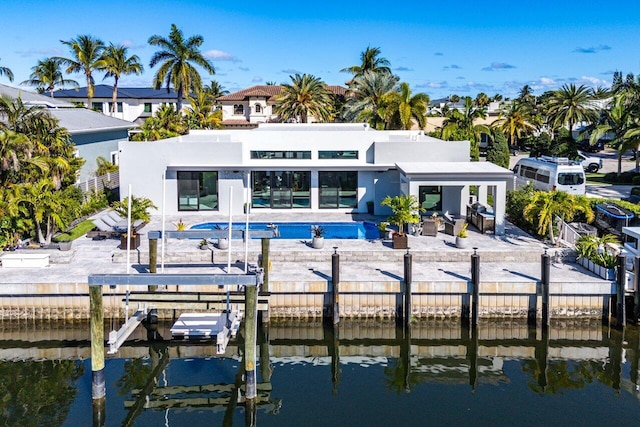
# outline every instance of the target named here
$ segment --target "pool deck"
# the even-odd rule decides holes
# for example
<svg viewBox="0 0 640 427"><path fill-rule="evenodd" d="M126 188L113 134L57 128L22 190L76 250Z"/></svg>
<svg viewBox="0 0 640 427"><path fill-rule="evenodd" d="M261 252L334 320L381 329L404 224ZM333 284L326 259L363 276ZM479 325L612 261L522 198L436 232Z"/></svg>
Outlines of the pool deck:
<svg viewBox="0 0 640 427"><path fill-rule="evenodd" d="M403 272L402 257L406 251L391 249L390 242L379 240L354 240L326 239L324 249L313 249L307 240L288 240L276 239L271 241L270 252L273 258L273 269L270 274L270 281L315 282L331 278L331 256L336 246L338 254L344 254L341 260L341 281L367 281L402 280ZM67 283L86 284L89 274L127 274L126 251L119 250L119 240L110 239L97 241L84 237L74 241L70 251L44 250L36 249L32 251L51 253L51 265L43 268L0 268L0 284ZM505 236L482 235L469 226L470 247L476 248L481 260L481 281L499 282L530 281L540 278L540 256L545 250L544 244L507 223ZM414 254L413 277L415 281L426 280L435 281L470 280L470 256L474 250L455 248L455 236L438 233L437 237L409 236L410 253ZM165 248L166 257L180 255L184 259L208 259L208 262L165 262L164 273L204 273L227 274L227 251L212 247L207 251L198 250L198 241L169 239ZM384 218L359 214L317 213L252 213L251 222L285 222L289 221L320 222L364 220L378 222ZM574 263L563 261L554 248L552 260L551 283L608 283ZM142 236L140 249L131 251L131 267L128 272L135 274L148 272L148 266L144 259L148 252L146 233L153 230L161 230L161 216L156 216L140 231ZM244 267L244 248L242 242L233 240L230 272L241 273ZM190 226L198 223L214 221L226 222L226 217L220 214L181 217ZM252 240L249 245L250 257L248 262L256 262L252 255L260 252L260 240ZM167 230L175 230L173 223L178 222L179 216L167 217ZM161 245L159 241L158 256L158 273L161 272ZM244 216L234 217L234 222L244 221ZM349 261L354 256L358 257L357 262Z"/></svg>

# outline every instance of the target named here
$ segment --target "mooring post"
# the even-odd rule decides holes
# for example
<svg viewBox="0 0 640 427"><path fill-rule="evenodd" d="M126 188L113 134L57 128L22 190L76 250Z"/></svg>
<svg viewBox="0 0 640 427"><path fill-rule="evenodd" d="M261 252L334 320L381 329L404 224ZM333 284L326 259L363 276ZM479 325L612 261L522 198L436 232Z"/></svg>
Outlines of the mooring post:
<svg viewBox="0 0 640 427"><path fill-rule="evenodd" d="M543 327L549 327L549 321L550 283L550 272L551 258L547 251L546 247L544 252L541 256L541 279L542 319L542 323Z"/></svg>
<svg viewBox="0 0 640 427"><path fill-rule="evenodd" d="M257 397L256 362L256 348L257 326L257 286L248 284L245 288L245 348L244 348L245 362L246 399L254 399Z"/></svg>
<svg viewBox="0 0 640 427"><path fill-rule="evenodd" d="M340 265L340 256L337 252L337 246L333 246L334 252L331 257L332 263L332 322L335 326L340 322L339 301Z"/></svg>
<svg viewBox="0 0 640 427"><path fill-rule="evenodd" d="M105 366L104 345L104 323L103 300L102 286L89 286L90 306L90 319L91 341L91 355L92 377L92 400L104 399L106 391L105 382L105 374L104 370Z"/></svg>
<svg viewBox="0 0 640 427"><path fill-rule="evenodd" d="M263 282L260 288L265 292L269 292L269 286L270 260L269 256L270 248L270 239L266 238L261 238L262 258L262 267L264 272L263 277Z"/></svg>
<svg viewBox="0 0 640 427"><path fill-rule="evenodd" d="M640 318L640 255L636 255L634 262L634 310L633 315L634 321L637 325Z"/></svg>
<svg viewBox="0 0 640 427"><path fill-rule="evenodd" d="M149 239L149 273L157 273L157 257L158 239ZM157 285L149 285L147 289L151 292L155 292L157 289Z"/></svg>
<svg viewBox="0 0 640 427"><path fill-rule="evenodd" d="M477 325L479 316L479 293L480 271L480 257L477 253L477 247L473 247L474 252L471 256L471 270L472 294L472 326Z"/></svg>
<svg viewBox="0 0 640 427"><path fill-rule="evenodd" d="M618 257L616 281L616 294L617 298L616 307L616 327L619 328L624 327L626 323L625 302L625 294L626 272L626 260L625 256L621 254Z"/></svg>
<svg viewBox="0 0 640 427"><path fill-rule="evenodd" d="M412 291L412 254L409 252L410 248L407 248L407 251L404 256L404 293L403 316L403 322L405 326L410 324L411 320L412 312L412 303L411 299Z"/></svg>

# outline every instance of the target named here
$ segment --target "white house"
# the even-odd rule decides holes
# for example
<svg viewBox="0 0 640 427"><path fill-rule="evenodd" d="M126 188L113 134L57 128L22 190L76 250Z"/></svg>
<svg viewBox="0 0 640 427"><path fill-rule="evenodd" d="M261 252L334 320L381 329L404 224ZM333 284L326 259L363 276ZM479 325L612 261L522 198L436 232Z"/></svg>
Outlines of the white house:
<svg viewBox="0 0 640 427"><path fill-rule="evenodd" d="M282 85L256 85L230 94L219 97L216 100L221 106L223 114L223 125L227 128L254 128L260 123L265 123L274 121L278 118L274 111L274 107L276 103L276 98L282 91ZM327 88L337 96L344 98L347 89L340 86L328 85ZM311 116L310 120L312 123L313 119Z"/></svg>
<svg viewBox="0 0 640 427"><path fill-rule="evenodd" d="M112 114L113 94L113 86L107 85L95 85L91 109L110 116L138 124L142 124L149 117L153 116L162 105L171 105L175 107L177 103L177 94L174 90L146 88L118 88L116 104L116 112ZM80 103L89 108L86 104L87 100L87 88L56 90L53 96L58 99L74 103ZM183 105L188 103L185 98Z"/></svg>
<svg viewBox="0 0 640 427"><path fill-rule="evenodd" d="M119 144L121 189L131 184L133 195L151 198L161 211L163 199L165 214L187 216L192 212L219 212L224 216L228 211L231 197L233 214L242 214L244 203L251 203L253 213L288 210L301 213L326 211L352 213L367 213L367 202L373 202L376 214L385 215L391 213L379 204L386 195L413 194L430 210L462 215L466 213L471 186L478 186L478 200L485 203L490 189L494 197L495 228L497 234L503 234L506 192L513 181L513 172L487 162L469 162L469 141L443 141L416 131L376 131L363 124L262 124L254 130L240 130L191 131L189 135L152 142L123 142Z"/></svg>

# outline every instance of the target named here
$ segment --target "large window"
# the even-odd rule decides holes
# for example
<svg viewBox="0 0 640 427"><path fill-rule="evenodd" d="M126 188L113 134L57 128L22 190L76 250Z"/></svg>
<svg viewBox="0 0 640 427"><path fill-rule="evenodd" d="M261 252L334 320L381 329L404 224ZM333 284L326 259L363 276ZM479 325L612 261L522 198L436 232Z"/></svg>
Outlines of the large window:
<svg viewBox="0 0 640 427"><path fill-rule="evenodd" d="M252 159L311 159L311 151L276 151L270 150L268 151L251 151L250 155Z"/></svg>
<svg viewBox="0 0 640 427"><path fill-rule="evenodd" d="M432 212L437 211L442 212L442 186L419 186L419 202L421 207L427 211Z"/></svg>
<svg viewBox="0 0 640 427"><path fill-rule="evenodd" d="M92 102L92 106L91 109L95 111L102 112L103 112L103 103L101 102Z"/></svg>
<svg viewBox="0 0 640 427"><path fill-rule="evenodd" d="M123 111L123 106L122 102L117 102L116 105L116 109L118 113L122 113ZM113 102L109 102L109 112L111 112L113 108Z"/></svg>
<svg viewBox="0 0 640 427"><path fill-rule="evenodd" d="M152 111L152 104L150 103L144 103L144 113L151 113Z"/></svg>
<svg viewBox="0 0 640 427"><path fill-rule="evenodd" d="M210 172L178 172L178 211L195 211L218 210L218 174L215 170Z"/></svg>
<svg viewBox="0 0 640 427"><path fill-rule="evenodd" d="M255 103L255 113L260 114L258 113L262 113L262 108L261 104L257 103L256 105Z"/></svg>
<svg viewBox="0 0 640 427"><path fill-rule="evenodd" d="M356 171L323 171L318 173L319 185L319 207L328 209L333 208L353 208L357 207L357 199L358 175Z"/></svg>
<svg viewBox="0 0 640 427"><path fill-rule="evenodd" d="M318 158L321 159L358 159L358 150L334 151L322 151L322 150L318 152Z"/></svg>
<svg viewBox="0 0 640 427"><path fill-rule="evenodd" d="M306 171L256 171L252 173L252 185L253 189L252 200L252 208L273 208L277 209L310 208L310 172Z"/></svg>

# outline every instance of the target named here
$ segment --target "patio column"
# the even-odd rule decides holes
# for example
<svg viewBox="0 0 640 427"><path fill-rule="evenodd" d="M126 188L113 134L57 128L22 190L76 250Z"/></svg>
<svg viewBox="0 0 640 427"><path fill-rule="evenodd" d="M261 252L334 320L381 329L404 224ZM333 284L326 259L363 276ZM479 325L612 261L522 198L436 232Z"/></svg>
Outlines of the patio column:
<svg viewBox="0 0 640 427"><path fill-rule="evenodd" d="M485 184L478 184L477 189L478 187L478 197L477 201L483 205L487 206L487 185Z"/></svg>
<svg viewBox="0 0 640 427"><path fill-rule="evenodd" d="M501 182L497 182L495 186L494 203L495 225L495 235L504 235L505 225L506 201L506 181Z"/></svg>
<svg viewBox="0 0 640 427"><path fill-rule="evenodd" d="M466 207L469 203L470 190L469 185L464 185L461 190L460 195L460 202L459 211L461 216L464 216L466 213Z"/></svg>

